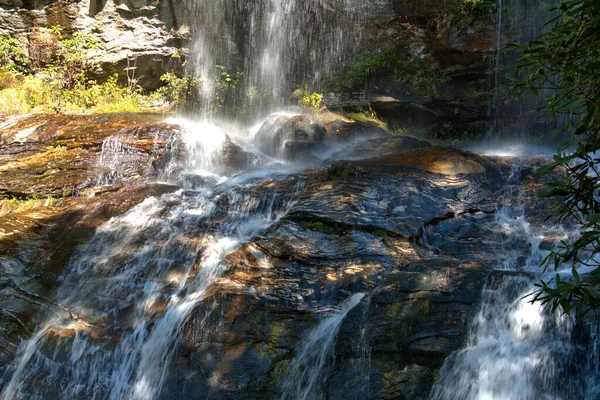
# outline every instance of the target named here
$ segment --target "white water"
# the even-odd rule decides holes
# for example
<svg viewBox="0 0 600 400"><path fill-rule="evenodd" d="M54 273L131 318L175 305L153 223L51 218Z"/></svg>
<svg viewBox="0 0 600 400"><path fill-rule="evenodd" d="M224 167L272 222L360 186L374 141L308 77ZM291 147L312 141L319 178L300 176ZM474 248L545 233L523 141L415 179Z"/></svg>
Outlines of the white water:
<svg viewBox="0 0 600 400"><path fill-rule="evenodd" d="M183 144L189 156L180 170L182 174L208 174L219 178L194 190L183 190L147 199L127 213L101 226L92 240L77 251L68 263L56 301L71 314L51 315L29 340L22 343L11 369L12 376L2 395L6 399L84 398L137 399L150 399L158 397L172 356L177 347L183 326L194 307L205 298L213 285L226 269L225 257L278 220L292 204L295 193L302 188L301 180L270 170L229 181L227 176L216 172L221 164L218 154L227 141L227 135L222 129L204 124L189 124L183 136ZM259 159L261 154L250 153Z"/></svg>
<svg viewBox="0 0 600 400"><path fill-rule="evenodd" d="M340 306L336 313L326 318L310 331L296 350L296 354L290 363L288 374L282 385L282 400L290 399L299 400L316 399L324 379L324 369L331 356L340 327L349 311L358 305L365 295L364 293L357 293L345 300Z"/></svg>
<svg viewBox="0 0 600 400"><path fill-rule="evenodd" d="M577 356L582 350L573 338L574 320L538 303L532 304L528 295L536 290L535 284L541 279L549 281L554 274L540 274L540 264L548 252L539 248L544 238L544 227L534 227L526 219L523 204L516 204L510 207L501 207L496 214L496 233L502 244L498 252L496 270L515 271L515 275L503 275L500 282L490 281L484 290L479 310L471 324L466 347L450 356L446 361L430 394L430 400L449 400L453 399L476 400L506 400L563 399L578 398L585 393L585 398L597 398L600 394L596 381L600 376L597 345L588 340L593 350L587 366L580 369L579 376L571 378L568 370L573 362L578 363ZM515 166L508 180L507 190L522 190L513 184L520 173L519 167ZM562 240L568 237L568 232L562 232ZM587 328L597 331L596 323ZM554 228L555 234L560 229Z"/></svg>
<svg viewBox="0 0 600 400"><path fill-rule="evenodd" d="M215 82L221 72L215 66L221 66L234 77L238 71L244 73L239 97L231 99L235 105L270 112L287 102L293 91L301 84L318 86L319 82L341 66L344 59L351 58L360 36L361 21L366 15L367 2L358 0L271 0L239 1L222 0L208 1L186 0L185 4L189 12L190 26L193 39L192 55L190 68L201 80L201 93L209 108L221 90Z"/></svg>

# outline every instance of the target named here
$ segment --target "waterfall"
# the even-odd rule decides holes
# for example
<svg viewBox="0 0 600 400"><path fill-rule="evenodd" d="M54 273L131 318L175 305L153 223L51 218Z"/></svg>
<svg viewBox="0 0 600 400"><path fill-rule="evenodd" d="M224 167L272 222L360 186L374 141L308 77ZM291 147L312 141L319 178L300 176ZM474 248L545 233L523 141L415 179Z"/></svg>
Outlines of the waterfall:
<svg viewBox="0 0 600 400"><path fill-rule="evenodd" d="M159 396L168 365L177 347L183 326L194 307L206 297L213 285L227 268L225 258L238 247L276 222L292 205L296 193L302 188L302 179L271 171L230 179L219 170L220 164L219 151L234 139L220 128L203 124L189 124L179 141L189 155L178 168L169 167L173 176L191 174L210 174L219 178L196 186L195 190L180 190L157 197L150 197L124 215L104 224L87 244L79 248L69 261L57 292L56 302L64 312L50 315L29 340L22 342L10 371L12 375L1 396L5 399L71 398L152 399ZM103 154L122 153L122 146L106 141ZM248 147L249 158L261 156ZM178 154L181 149L174 143L172 151Z"/></svg>
<svg viewBox="0 0 600 400"><path fill-rule="evenodd" d="M190 71L196 74L202 81L200 89L206 111L210 112L216 101L227 94L219 93L218 76L225 71L234 76L239 72L243 73L243 82L239 84L236 95L228 98L227 107L266 112L274 111L287 103L289 97L295 89L304 85L315 88L334 71L339 70L344 60L351 58L360 38L361 24L367 12L367 3L357 0L259 0L255 1L225 0L208 1L187 0L193 43Z"/></svg>
<svg viewBox="0 0 600 400"><path fill-rule="evenodd" d="M493 77L496 91L490 113L494 120L494 129L490 139L503 140L530 141L535 138L547 138L547 133L560 126L565 122L567 117L558 121L548 117L538 115L534 111L543 105L543 98L526 92L518 100L505 100L503 84L507 74L514 74L513 64L520 58L520 54L514 50L506 51L506 44L513 42L525 45L547 31L548 27L547 23L555 15L551 13L552 8L558 5L558 0L497 0L496 50ZM556 138L557 143L561 140Z"/></svg>
<svg viewBox="0 0 600 400"><path fill-rule="evenodd" d="M546 228L532 226L526 219L524 205L518 201L516 205L499 207L496 214L496 232L501 244L497 257L496 269L506 272L499 277L492 275L483 291L479 309L470 326L466 347L447 358L430 393L430 400L448 400L452 399L477 400L497 399L510 400L593 398L599 394L596 383L600 373L597 365L598 351L592 340L577 341L574 337L575 320L538 303L532 304L529 295L537 289L535 285L540 279L549 280L555 275L541 273L540 264L549 251L540 248ZM507 191L522 189L514 184L520 174L518 164L512 168L507 185ZM591 323L584 327L592 337L597 333L598 323ZM579 365L581 354L588 354L586 365ZM577 364L578 374L568 374ZM568 237L570 233L563 230L561 240ZM554 227L555 234L559 227Z"/></svg>
<svg viewBox="0 0 600 400"><path fill-rule="evenodd" d="M326 318L310 331L296 350L296 355L290 363L289 372L283 383L281 399L307 400L317 398L320 390L320 386L324 380L324 372L327 361L330 357L341 325L348 313L359 304L365 295L364 293L358 293L351 296L342 303L336 313Z"/></svg>

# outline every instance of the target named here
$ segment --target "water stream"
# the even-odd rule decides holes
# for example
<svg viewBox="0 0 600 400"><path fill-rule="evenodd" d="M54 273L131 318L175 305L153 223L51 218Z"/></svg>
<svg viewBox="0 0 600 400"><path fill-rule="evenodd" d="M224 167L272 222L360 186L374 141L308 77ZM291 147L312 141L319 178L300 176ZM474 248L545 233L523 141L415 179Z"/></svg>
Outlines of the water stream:
<svg viewBox="0 0 600 400"><path fill-rule="evenodd" d="M244 75L238 96L227 100L229 104L241 108L271 112L287 101L290 94L298 87L303 84L317 88L323 79L331 76L332 72L341 68L343 60L352 59L360 34L362 23L368 12L368 2L357 0L276 0L238 1L223 0L209 1L186 0L193 40L190 68L201 80L201 96L206 102L205 109L215 106L215 98L226 95L219 91L218 79L223 70L235 76L241 71Z"/></svg>
<svg viewBox="0 0 600 400"><path fill-rule="evenodd" d="M281 400L300 400L315 399L322 390L320 386L326 376L323 371L332 354L336 338L342 323L349 312L358 305L365 295L364 293L358 293L351 296L341 304L338 311L331 316L326 318L310 331L296 350L296 354L290 363L289 371L287 377L283 382Z"/></svg>
<svg viewBox="0 0 600 400"><path fill-rule="evenodd" d="M219 128L203 124L190 124L182 142L188 151L182 175L211 176L215 179L196 184L195 190L183 189L158 197L150 197L121 217L115 218L99 228L93 239L78 250L69 262L55 301L68 311L50 316L31 338L20 346L11 379L2 394L5 399L36 398L71 398L152 399L159 395L167 367L176 348L183 325L191 311L207 294L226 268L225 257L245 242L277 221L293 203L296 192L302 188L302 179L271 170L228 181L228 177L217 173L220 160L217 155L227 140ZM107 154L114 155L114 146L105 145Z"/></svg>
<svg viewBox="0 0 600 400"><path fill-rule="evenodd" d="M597 366L598 352L593 342L577 340L574 336L575 328L574 318L566 316L538 303L532 304L529 295L536 290L535 284L542 280L549 281L555 273L543 274L539 266L549 251L540 247L547 234L557 235L562 239L567 239L570 233L559 227L550 228L531 225L526 218L524 204L518 202L514 205L500 207L496 214L496 223L501 244L495 269L506 272L500 277L489 278L483 293L477 314L471 322L466 347L450 356L443 366L430 394L430 400L448 400L452 399L479 400L498 399L511 400L594 398L598 395L596 382L600 376L600 371ZM514 164L506 189L521 191L518 180L520 165ZM592 337L598 329L594 321L580 328ZM580 362L582 355L587 361L583 366ZM569 373L574 368L579 369L577 374Z"/></svg>

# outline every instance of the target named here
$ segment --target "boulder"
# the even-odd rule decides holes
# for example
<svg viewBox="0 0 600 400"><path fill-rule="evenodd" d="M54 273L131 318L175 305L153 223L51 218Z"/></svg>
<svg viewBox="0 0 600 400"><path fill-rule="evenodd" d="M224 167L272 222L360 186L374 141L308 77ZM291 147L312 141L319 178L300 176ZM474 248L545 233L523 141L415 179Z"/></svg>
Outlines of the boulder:
<svg viewBox="0 0 600 400"><path fill-rule="evenodd" d="M300 158L306 154L323 140L326 134L326 129L313 117L309 115L297 115L292 117L284 116L276 116L266 121L255 135L254 142L258 149L267 155L272 157L293 160Z"/></svg>

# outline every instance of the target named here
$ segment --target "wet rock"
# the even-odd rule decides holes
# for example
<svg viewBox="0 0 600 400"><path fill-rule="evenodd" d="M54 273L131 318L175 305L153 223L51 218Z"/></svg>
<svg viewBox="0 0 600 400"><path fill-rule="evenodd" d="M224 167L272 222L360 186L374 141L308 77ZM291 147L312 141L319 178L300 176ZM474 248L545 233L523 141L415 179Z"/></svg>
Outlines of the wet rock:
<svg viewBox="0 0 600 400"><path fill-rule="evenodd" d="M58 200L51 206L13 213L6 215L0 215L0 311L0 331L2 339L0 343L0 371L13 359L20 340L29 337L45 316L51 313L67 313L63 308L52 300L54 291L58 283L58 279L71 255L94 235L96 228L113 217L122 214L148 197L162 194L177 189L163 184L147 186L126 188L109 192L100 193L93 197L70 197Z"/></svg>
<svg viewBox="0 0 600 400"><path fill-rule="evenodd" d="M146 182L156 177L157 171L154 165L160 163L170 139L179 133L179 127L161 122L162 117L154 115L115 114L92 116L36 116L7 118L0 128L0 197L36 198L43 199L47 197L60 198L92 193L103 185L116 185L130 186Z"/></svg>
<svg viewBox="0 0 600 400"><path fill-rule="evenodd" d="M292 117L282 116L277 116L265 122L255 136L255 141L259 149L264 153L273 157L294 160L300 158L322 141L326 134L326 129L317 122L319 121L308 115L297 115Z"/></svg>
<svg viewBox="0 0 600 400"><path fill-rule="evenodd" d="M424 149L414 152L401 152L394 157L336 164L327 170L311 175L305 190L289 213L268 231L247 243L227 258L229 269L221 279L210 301L197 307L185 328L186 338L169 376L169 392L182 395L192 388L207 390L209 398L277 398L279 384L285 376L295 346L318 322L318 316L356 291L368 292L367 297L345 318L338 335L335 361L322 372L327 382L322 388L323 398L376 399L426 399L438 370L451 353L465 344L469 320L476 311L484 285L503 279L503 272L490 272L498 249L506 238L495 230L495 212L498 202L510 201L512 195L503 191L512 172L506 165L466 152L449 149ZM204 376L190 376L185 360L193 360L193 370L204 371Z"/></svg>
<svg viewBox="0 0 600 400"><path fill-rule="evenodd" d="M358 162L357 165L380 168L385 168L387 167L395 169L401 168L420 169L430 172L446 175L473 174L479 174L485 172L494 165L488 160L474 153L455 149L448 149L432 148L415 151L411 151L403 152L379 158L366 160Z"/></svg>
<svg viewBox="0 0 600 400"><path fill-rule="evenodd" d="M394 138L403 146L417 148L366 160L337 162L323 170L304 172L286 179L272 179L244 189L258 210L273 202L273 225L242 244L224 259L228 269L194 309L183 326L181 339L167 372L161 397L188 398L201 393L204 399L259 399L279 397L279 385L287 375L295 350L304 336L354 292L367 293L360 304L350 311L340 327L333 357L323 370L322 398L336 399L426 399L434 379L448 355L465 344L469 320L475 311L485 285L495 286L507 273L489 271L502 261L497 249L510 249L513 262L521 262L520 253L528 250L523 235L512 241L495 218L502 205L530 201L539 188L534 163L516 171L502 161L459 150L430 148L427 143L407 138ZM111 156L122 157L121 177L108 186L91 188L95 197L67 196L48 207L0 218L0 297L1 315L0 366L13 358L19 337L27 337L46 312L66 312L50 300L62 268L72 253L108 218L123 212L146 197L177 189L171 186L131 186L153 176L145 155L153 153L156 166L165 151L181 156L178 148L169 148L177 142L178 128L152 121L132 123L106 116L93 119L93 129L86 128L85 119L73 126L60 119L15 120L3 138L0 155L11 162L28 160L22 164L13 164L4 177L36 182L34 171L44 174L45 168L68 169L61 159L68 157L74 165L99 171L97 162L104 146L106 166ZM239 200L235 193L223 192L214 200L215 213L205 221L191 224L180 244L192 254L202 253L202 242L224 225ZM225 139L223 163L233 169L244 168L249 164L242 146ZM216 180L191 175L182 177L181 185L189 189L216 184ZM75 329L56 329L47 336L49 345L59 337L73 338ZM277 205L293 192L295 203L284 216ZM539 224L542 211L531 205L531 223ZM184 203L179 196L172 196L170 206L181 207ZM116 264L127 258L125 253L112 255ZM158 300L153 313L163 312L164 304ZM5 192L21 190L24 196L31 194L18 185ZM71 171L80 182L87 172ZM137 165L142 166L139 179L133 175ZM184 190L181 196L194 196L193 190ZM372 141L391 139L374 135ZM98 329L97 337L108 333ZM68 356L64 348L58 356ZM276 194L265 197L268 190Z"/></svg>

